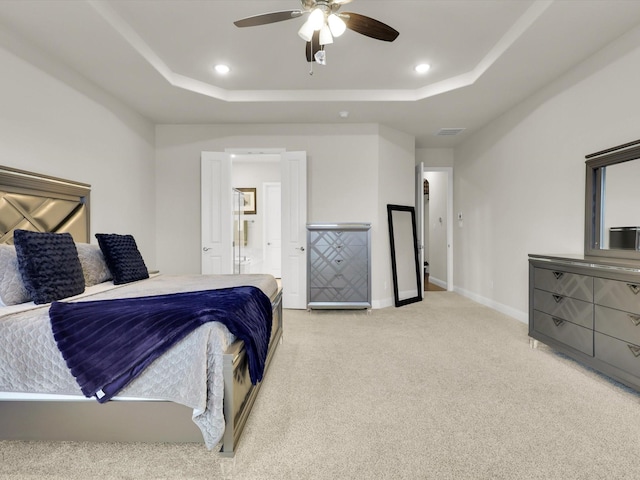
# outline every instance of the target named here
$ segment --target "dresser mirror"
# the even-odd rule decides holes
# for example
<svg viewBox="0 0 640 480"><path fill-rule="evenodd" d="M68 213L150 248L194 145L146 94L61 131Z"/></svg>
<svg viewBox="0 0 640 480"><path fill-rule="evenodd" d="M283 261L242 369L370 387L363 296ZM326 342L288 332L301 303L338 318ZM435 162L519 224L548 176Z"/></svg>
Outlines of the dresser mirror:
<svg viewBox="0 0 640 480"><path fill-rule="evenodd" d="M640 197L640 190L637 185L637 181L640 177L640 140L609 149L586 156L585 251L585 255L592 256L640 260Z"/></svg>
<svg viewBox="0 0 640 480"><path fill-rule="evenodd" d="M395 306L398 307L422 300L422 293L417 243L415 210L413 206L387 205L391 253Z"/></svg>

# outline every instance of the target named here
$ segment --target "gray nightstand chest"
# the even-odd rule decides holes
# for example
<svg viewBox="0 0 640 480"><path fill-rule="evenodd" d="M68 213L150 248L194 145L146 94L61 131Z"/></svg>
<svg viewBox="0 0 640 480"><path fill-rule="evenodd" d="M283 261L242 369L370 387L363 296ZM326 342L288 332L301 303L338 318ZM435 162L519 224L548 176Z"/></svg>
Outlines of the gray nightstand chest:
<svg viewBox="0 0 640 480"><path fill-rule="evenodd" d="M307 224L308 256L308 309L371 309L370 223L337 223L335 224Z"/></svg>

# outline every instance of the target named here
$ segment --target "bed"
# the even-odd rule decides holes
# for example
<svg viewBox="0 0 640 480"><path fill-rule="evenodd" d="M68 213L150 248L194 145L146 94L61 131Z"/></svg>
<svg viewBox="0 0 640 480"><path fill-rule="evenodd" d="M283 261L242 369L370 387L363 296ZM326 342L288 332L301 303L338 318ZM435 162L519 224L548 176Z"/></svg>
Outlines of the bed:
<svg viewBox="0 0 640 480"><path fill-rule="evenodd" d="M197 327L160 356L105 404L85 397L60 352L49 323L50 303L28 301L0 307L0 438L17 439L171 442L203 441L209 449L219 448L223 455L233 457L241 434L261 385L251 381L249 345L234 336L226 326L215 320ZM102 245L89 244L89 185L0 167L0 266L3 254L10 252L14 232L30 231L72 235L85 281L83 292L60 299L65 305L96 302L116 302L120 299L148 298L165 295L190 295L194 292L216 292L224 290L256 289L268 300L272 320L264 369L265 374L282 335L281 290L273 277L266 275L165 275L157 273L125 283L116 282L116 275L110 280L105 280L111 272L99 263ZM0 272L0 289L6 286L8 268ZM20 253L24 256L23 246L18 244Z"/></svg>

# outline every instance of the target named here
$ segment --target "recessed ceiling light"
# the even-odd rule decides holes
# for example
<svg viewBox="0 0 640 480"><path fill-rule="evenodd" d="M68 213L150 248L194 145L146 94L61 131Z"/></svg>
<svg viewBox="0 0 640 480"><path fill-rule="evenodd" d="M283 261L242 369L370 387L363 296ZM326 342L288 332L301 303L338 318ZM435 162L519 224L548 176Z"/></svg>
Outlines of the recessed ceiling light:
<svg viewBox="0 0 640 480"><path fill-rule="evenodd" d="M430 65L428 64L422 63L424 64L419 64L414 67L414 70L418 73L423 74L430 70Z"/></svg>
<svg viewBox="0 0 640 480"><path fill-rule="evenodd" d="M222 74L226 74L230 72L230 67L226 65L222 64L217 64L219 65L215 65L214 69L215 69L217 73Z"/></svg>
<svg viewBox="0 0 640 480"><path fill-rule="evenodd" d="M339 114L340 118L347 119L349 115L349 112L347 111L340 111Z"/></svg>

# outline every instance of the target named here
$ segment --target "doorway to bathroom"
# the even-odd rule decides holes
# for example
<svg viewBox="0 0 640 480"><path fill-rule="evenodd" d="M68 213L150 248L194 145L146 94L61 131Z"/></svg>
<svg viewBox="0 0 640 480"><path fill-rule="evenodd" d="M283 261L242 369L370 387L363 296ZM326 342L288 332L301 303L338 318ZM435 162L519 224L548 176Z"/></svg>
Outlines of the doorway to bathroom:
<svg viewBox="0 0 640 480"><path fill-rule="evenodd" d="M269 273L282 279L284 308L306 309L307 274L306 242L307 196L306 151L288 152L283 149L274 149L269 151L229 150L222 152L201 152L201 259L201 273L206 274L218 274L233 273L238 266L240 273ZM232 192L241 192L243 196L243 211L238 215L232 201ZM239 258L235 257L234 240L243 243Z"/></svg>

